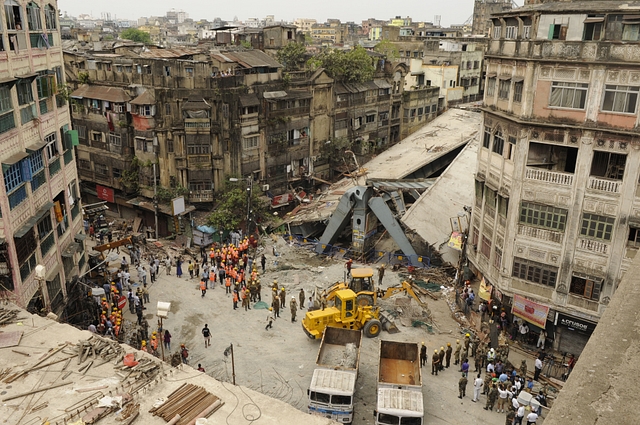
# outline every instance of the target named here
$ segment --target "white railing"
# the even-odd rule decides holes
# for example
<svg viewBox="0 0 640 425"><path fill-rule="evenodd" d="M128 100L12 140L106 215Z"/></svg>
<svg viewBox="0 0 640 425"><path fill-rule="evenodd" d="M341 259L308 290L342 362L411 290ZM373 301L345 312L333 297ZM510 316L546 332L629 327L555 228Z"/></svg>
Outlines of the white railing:
<svg viewBox="0 0 640 425"><path fill-rule="evenodd" d="M573 174L563 173L546 170L542 169L527 167L526 170L526 178L531 180L535 180L549 183L561 185L570 186L573 184Z"/></svg>
<svg viewBox="0 0 640 425"><path fill-rule="evenodd" d="M588 188L600 191L612 193L619 193L621 184L623 182L616 180L612 180L594 177L589 178Z"/></svg>
<svg viewBox="0 0 640 425"><path fill-rule="evenodd" d="M524 225L520 224L518 227L518 234L521 235L556 243L562 243L563 233L553 231L534 227Z"/></svg>
<svg viewBox="0 0 640 425"><path fill-rule="evenodd" d="M607 254L608 252L609 245L605 243L598 241L587 239L579 239L578 248L589 251L603 254Z"/></svg>

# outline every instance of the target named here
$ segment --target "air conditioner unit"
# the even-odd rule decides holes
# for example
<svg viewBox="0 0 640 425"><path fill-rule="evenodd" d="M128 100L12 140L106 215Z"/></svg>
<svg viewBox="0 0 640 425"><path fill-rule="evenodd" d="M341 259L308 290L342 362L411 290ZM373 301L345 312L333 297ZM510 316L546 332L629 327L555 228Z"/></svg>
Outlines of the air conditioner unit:
<svg viewBox="0 0 640 425"><path fill-rule="evenodd" d="M262 187L262 191L264 192L268 191L270 187L269 184L263 184Z"/></svg>

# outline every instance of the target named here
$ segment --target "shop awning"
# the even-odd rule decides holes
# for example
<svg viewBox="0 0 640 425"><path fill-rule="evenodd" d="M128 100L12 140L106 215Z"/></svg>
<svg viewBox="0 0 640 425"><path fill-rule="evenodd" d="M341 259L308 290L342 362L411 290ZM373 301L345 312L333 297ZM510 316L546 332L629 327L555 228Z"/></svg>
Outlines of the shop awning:
<svg viewBox="0 0 640 425"><path fill-rule="evenodd" d="M513 77L512 80L514 82L520 82L524 81L524 77Z"/></svg>

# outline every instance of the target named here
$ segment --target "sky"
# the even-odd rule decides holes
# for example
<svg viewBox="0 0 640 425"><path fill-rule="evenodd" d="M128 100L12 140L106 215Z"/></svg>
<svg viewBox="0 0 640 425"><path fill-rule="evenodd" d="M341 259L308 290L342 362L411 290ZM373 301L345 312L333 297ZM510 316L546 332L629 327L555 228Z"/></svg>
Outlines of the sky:
<svg viewBox="0 0 640 425"><path fill-rule="evenodd" d="M371 0L353 0L283 1L245 0L241 3L221 1L185 0L180 1L160 0L110 0L103 3L83 0L58 0L59 10L73 16L88 14L100 19L102 12L108 12L120 19L136 20L140 17L163 16L171 9L183 10L188 13L190 18L212 20L216 17L231 21L236 15L241 21L252 17L263 18L267 15L275 15L276 20L292 21L297 18L312 18L322 22L329 18L337 18L344 22L351 21L358 23L369 18L385 20L399 15L403 17L409 16L415 21L423 21L434 22L434 15L441 15L441 26L464 23L473 13L473 0L426 1L414 0L403 0L399 6L393 1Z"/></svg>

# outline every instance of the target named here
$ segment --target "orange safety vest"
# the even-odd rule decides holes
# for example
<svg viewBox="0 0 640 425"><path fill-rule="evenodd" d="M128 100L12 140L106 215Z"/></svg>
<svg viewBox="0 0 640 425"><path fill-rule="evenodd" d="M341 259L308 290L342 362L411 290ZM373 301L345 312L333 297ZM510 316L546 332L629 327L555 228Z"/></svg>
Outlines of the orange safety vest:
<svg viewBox="0 0 640 425"><path fill-rule="evenodd" d="M202 291L206 290L206 285L204 281L201 281L200 284L200 288Z"/></svg>
<svg viewBox="0 0 640 425"><path fill-rule="evenodd" d="M231 285L231 281L230 277L226 277L225 281L225 285L226 287L230 287Z"/></svg>
<svg viewBox="0 0 640 425"><path fill-rule="evenodd" d="M210 281L214 281L214 283L216 279L216 275L212 270L209 274L209 279Z"/></svg>
<svg viewBox="0 0 640 425"><path fill-rule="evenodd" d="M238 300L238 296L237 292L234 292L233 297L233 302L237 302Z"/></svg>
<svg viewBox="0 0 640 425"><path fill-rule="evenodd" d="M212 259L216 256L215 255L214 251L210 251L209 257Z"/></svg>

